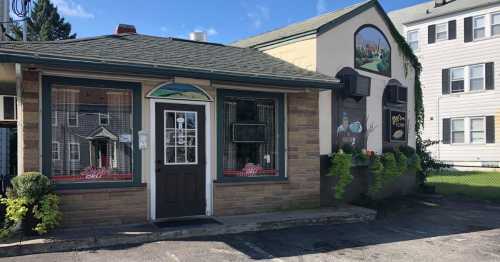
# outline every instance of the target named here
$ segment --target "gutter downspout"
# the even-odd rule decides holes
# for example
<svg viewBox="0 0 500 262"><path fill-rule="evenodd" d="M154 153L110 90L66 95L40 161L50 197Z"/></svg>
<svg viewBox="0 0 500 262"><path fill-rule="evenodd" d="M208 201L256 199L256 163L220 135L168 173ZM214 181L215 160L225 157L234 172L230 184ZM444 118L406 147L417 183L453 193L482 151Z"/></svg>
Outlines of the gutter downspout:
<svg viewBox="0 0 500 262"><path fill-rule="evenodd" d="M22 86L23 81L22 72L22 68L21 64L17 63L15 64L16 80L16 94L17 100L16 98L17 116L17 175L20 175L24 173L24 138L23 140L24 134L23 130L24 124L23 117Z"/></svg>

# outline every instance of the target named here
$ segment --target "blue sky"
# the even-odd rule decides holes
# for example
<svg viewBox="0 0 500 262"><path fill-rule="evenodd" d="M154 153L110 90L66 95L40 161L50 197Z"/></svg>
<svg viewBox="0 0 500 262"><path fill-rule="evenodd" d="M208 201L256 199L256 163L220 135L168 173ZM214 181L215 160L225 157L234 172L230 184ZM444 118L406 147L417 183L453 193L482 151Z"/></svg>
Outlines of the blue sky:
<svg viewBox="0 0 500 262"><path fill-rule="evenodd" d="M112 33L118 23L135 24L139 33L160 36L172 36L186 38L191 31L198 30L208 31L209 41L227 43L274 29L315 16L319 14L335 10L361 1L363 0L174 0L67 0L51 0L58 8L60 12L73 26L73 30L80 37L94 36ZM382 6L388 11L424 2L426 0L381 0Z"/></svg>

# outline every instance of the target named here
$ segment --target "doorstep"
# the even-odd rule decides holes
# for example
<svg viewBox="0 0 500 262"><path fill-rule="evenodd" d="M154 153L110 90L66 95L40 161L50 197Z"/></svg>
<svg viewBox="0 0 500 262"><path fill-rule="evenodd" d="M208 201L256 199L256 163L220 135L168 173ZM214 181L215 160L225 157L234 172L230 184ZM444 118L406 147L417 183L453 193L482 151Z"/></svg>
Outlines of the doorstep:
<svg viewBox="0 0 500 262"><path fill-rule="evenodd" d="M299 226L366 222L374 220L376 216L376 211L360 207L346 205L342 207L268 213L220 217L215 218L221 224L208 224L200 226L186 226L159 228L151 224L123 226L106 228L90 228L59 230L41 238L23 239L12 239L8 241L0 242L0 257L27 255L31 254L93 249L124 245L138 244L166 240L170 240L194 237L218 235L281 229Z"/></svg>

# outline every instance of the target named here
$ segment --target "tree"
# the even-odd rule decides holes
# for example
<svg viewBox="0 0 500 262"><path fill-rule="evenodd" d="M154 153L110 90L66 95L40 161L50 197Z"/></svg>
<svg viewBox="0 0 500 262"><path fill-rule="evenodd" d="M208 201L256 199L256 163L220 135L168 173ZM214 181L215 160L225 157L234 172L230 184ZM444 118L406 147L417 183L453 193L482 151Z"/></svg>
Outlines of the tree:
<svg viewBox="0 0 500 262"><path fill-rule="evenodd" d="M71 24L65 21L65 19L60 16L56 7L48 0L39 0L34 3L30 17L28 17L27 26L28 30L27 37L27 41L48 41L68 39L72 39L76 38L76 34L71 34ZM22 40L23 32L22 26L15 24L12 28L13 37L17 40Z"/></svg>

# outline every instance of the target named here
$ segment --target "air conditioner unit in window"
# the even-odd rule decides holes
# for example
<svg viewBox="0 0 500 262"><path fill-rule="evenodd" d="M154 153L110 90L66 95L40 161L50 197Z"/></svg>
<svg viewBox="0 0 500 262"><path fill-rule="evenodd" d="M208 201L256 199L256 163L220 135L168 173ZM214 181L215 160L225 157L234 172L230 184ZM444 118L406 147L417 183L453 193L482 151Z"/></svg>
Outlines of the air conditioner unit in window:
<svg viewBox="0 0 500 262"><path fill-rule="evenodd" d="M4 95L0 95L0 121L16 121L17 119L16 101L16 97L14 96Z"/></svg>

